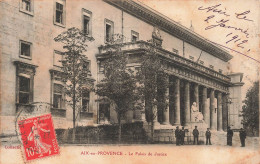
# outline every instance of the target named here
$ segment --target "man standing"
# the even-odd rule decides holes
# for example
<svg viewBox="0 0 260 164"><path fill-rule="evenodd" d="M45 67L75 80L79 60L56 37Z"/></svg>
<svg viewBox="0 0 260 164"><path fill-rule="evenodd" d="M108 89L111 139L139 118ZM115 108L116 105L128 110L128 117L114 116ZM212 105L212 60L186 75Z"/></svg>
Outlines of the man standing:
<svg viewBox="0 0 260 164"><path fill-rule="evenodd" d="M195 139L196 141L197 146L199 144L198 141L199 132L197 128L197 126L195 126L195 129L193 131L194 140L193 144L195 145Z"/></svg>
<svg viewBox="0 0 260 164"><path fill-rule="evenodd" d="M242 127L239 132L240 139L241 143L241 147L245 147L245 144L246 132Z"/></svg>
<svg viewBox="0 0 260 164"><path fill-rule="evenodd" d="M209 145L213 145L211 143L211 133L208 127L207 130L205 134L206 138L206 144L207 146L209 142Z"/></svg>
<svg viewBox="0 0 260 164"><path fill-rule="evenodd" d="M184 145L185 131L184 127L182 127L181 134L181 145Z"/></svg>
<svg viewBox="0 0 260 164"><path fill-rule="evenodd" d="M177 126L175 131L176 145L177 146L179 146L180 142L180 131L178 126Z"/></svg>
<svg viewBox="0 0 260 164"><path fill-rule="evenodd" d="M228 126L227 133L227 145L232 146L232 142L233 132L230 127L231 126Z"/></svg>

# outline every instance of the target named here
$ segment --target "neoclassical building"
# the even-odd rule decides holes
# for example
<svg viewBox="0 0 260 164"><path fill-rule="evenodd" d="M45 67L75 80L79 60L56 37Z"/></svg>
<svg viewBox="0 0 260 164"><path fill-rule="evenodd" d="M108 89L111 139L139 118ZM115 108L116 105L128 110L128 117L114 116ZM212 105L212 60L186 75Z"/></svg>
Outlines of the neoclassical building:
<svg viewBox="0 0 260 164"><path fill-rule="evenodd" d="M159 127L181 125L186 126L195 122L194 113L191 109L193 103L196 102L198 111L202 114L206 125L212 129L223 131L228 126L238 128L242 127L240 114L241 110L241 92L243 73L230 73L228 67L232 57L228 52L207 40L193 31L181 25L152 9L138 2L130 0L105 0L89 1L57 0L47 1L25 0L14 1L9 0L0 2L0 11L1 17L0 26L1 36L0 40L1 62L1 134L14 133L14 120L17 113L21 108L29 108L31 103L42 102L53 104L48 110L52 113L55 128L72 128L72 110L65 102L65 95L63 91L63 84L60 78L61 72L62 46L53 40L57 35L69 28L76 27L83 30L86 35L95 38L93 42L88 42L88 50L85 54L88 58L88 67L91 72L89 78L94 86L104 77L102 61L107 51L107 43L114 34L123 34L126 39L122 49L131 56L129 66L136 70L140 64L137 59L145 50L142 45L147 44L147 40L153 39L157 45L157 51L163 62L163 66L169 76L168 81L175 84L166 90L169 97L169 106L167 110L159 114L154 120ZM112 105L105 102L93 92L89 92L83 95L81 103L83 109L76 112L78 126L117 123L117 117ZM144 111L129 111L124 122L147 121L142 115Z"/></svg>

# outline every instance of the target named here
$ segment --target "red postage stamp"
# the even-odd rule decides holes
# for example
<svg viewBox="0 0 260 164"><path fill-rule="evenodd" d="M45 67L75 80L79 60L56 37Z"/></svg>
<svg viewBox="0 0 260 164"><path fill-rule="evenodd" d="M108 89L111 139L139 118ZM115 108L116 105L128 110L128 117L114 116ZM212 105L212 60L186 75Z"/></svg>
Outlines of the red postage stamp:
<svg viewBox="0 0 260 164"><path fill-rule="evenodd" d="M59 149L58 144L57 142L52 119L51 114L45 114L45 115L29 118L18 122L19 128L21 134L21 138L24 149L25 156L27 161L54 155L59 154Z"/></svg>

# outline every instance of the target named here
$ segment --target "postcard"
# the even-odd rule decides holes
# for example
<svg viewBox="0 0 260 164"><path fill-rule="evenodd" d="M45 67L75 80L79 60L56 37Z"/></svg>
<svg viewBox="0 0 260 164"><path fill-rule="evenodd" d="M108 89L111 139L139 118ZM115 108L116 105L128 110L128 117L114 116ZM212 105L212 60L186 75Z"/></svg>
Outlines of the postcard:
<svg viewBox="0 0 260 164"><path fill-rule="evenodd" d="M0 128L0 163L136 163L140 164L153 163L192 163L196 164L207 163L260 163L259 144L259 32L260 2L256 0L241 1L229 0L223 1L203 0L46 0L0 0L1 99Z"/></svg>

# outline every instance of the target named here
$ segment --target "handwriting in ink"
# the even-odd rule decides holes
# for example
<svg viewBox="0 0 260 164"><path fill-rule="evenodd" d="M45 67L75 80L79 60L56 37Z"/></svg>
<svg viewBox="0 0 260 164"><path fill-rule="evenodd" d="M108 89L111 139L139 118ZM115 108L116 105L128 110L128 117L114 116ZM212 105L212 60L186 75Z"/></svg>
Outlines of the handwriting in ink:
<svg viewBox="0 0 260 164"><path fill-rule="evenodd" d="M221 4L217 4L219 5L216 5L204 8L205 7L201 6L197 9L200 10L207 10L207 12L213 11L211 12L221 14L227 16L231 16L225 12L227 11L223 11L222 10L217 8L220 6L221 6ZM226 8L224 9L226 10Z"/></svg>
<svg viewBox="0 0 260 164"><path fill-rule="evenodd" d="M248 19L246 15L251 12L249 11L251 10L247 10L247 11L240 13L234 13L236 14L236 18L248 21L252 21L254 20Z"/></svg>
<svg viewBox="0 0 260 164"><path fill-rule="evenodd" d="M234 41L234 43L235 43L241 40L241 37L240 39L238 35L234 35L231 39L226 42L226 44L227 44L232 41ZM237 47L239 47L243 49L245 48L242 46L243 44L248 42L248 40L244 40L240 42L237 44ZM232 34L233 33L231 33L226 36L226 37ZM247 50L250 51L250 50L251 49Z"/></svg>
<svg viewBox="0 0 260 164"><path fill-rule="evenodd" d="M240 33L238 34L233 34L233 32L229 32L226 36L227 40L225 43L228 44L232 42L236 44L236 46L243 49L245 48L244 45L250 41L246 39L250 38L249 37L249 33L248 30L250 29L244 29L240 27L230 25L230 20L226 18L227 17L231 16L226 10L226 8L223 9L221 5L223 4L218 4L216 5L215 5L207 7L200 6L198 9L198 10L202 10L206 12L207 13L211 13L211 15L207 16L205 20L204 18L204 22L207 22L209 25L204 29L207 30L208 30L219 27L229 29L235 30L235 31ZM248 10L240 13L234 13L235 18L240 20L249 21L254 21L250 19L248 15L250 12L250 10ZM224 19L223 17L219 19L215 16L222 16L220 15L225 16L225 18ZM245 36L247 38L245 39L244 40L242 36L241 36L241 34ZM249 48L247 52L251 51L250 50Z"/></svg>
<svg viewBox="0 0 260 164"><path fill-rule="evenodd" d="M242 33L245 34L245 35L248 39L249 37L248 29L245 30L241 28L227 25L225 24L230 21L228 19L224 20L226 19L221 19L220 21L216 21L217 24L211 25L206 27L205 30L208 30L219 26L220 27L226 28L233 29Z"/></svg>
<svg viewBox="0 0 260 164"><path fill-rule="evenodd" d="M236 35L231 38L233 39L231 39L226 42L226 44L234 40L238 38L238 35ZM231 34L233 33L231 33L226 36L226 37L230 35ZM234 41L234 42L235 42L236 41Z"/></svg>
<svg viewBox="0 0 260 164"><path fill-rule="evenodd" d="M212 16L208 16L204 21L208 23L210 22L208 21L216 16L214 15L210 15Z"/></svg>

